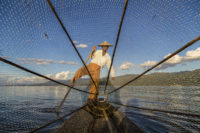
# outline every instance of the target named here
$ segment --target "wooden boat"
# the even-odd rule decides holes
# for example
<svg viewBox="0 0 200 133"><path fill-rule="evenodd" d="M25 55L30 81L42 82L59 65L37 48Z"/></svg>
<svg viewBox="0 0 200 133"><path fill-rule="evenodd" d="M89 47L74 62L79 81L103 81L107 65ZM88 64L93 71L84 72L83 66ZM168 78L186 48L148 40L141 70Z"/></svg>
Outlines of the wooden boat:
<svg viewBox="0 0 200 133"><path fill-rule="evenodd" d="M128 119L124 114L107 102L105 101L100 100L97 102L87 102L87 104L81 109L76 112L55 132L60 133L131 133L135 132L139 133L143 133L143 131L135 124Z"/></svg>

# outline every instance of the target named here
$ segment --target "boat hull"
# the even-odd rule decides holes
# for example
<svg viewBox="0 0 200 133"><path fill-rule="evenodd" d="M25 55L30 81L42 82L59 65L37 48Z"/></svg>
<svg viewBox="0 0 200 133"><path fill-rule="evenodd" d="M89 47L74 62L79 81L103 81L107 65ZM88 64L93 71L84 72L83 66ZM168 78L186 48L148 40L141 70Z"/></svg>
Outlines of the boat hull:
<svg viewBox="0 0 200 133"><path fill-rule="evenodd" d="M106 102L105 102L98 104L88 103L81 109L74 113L73 114L57 131L57 133L131 133L135 132L139 133L143 133L143 131L135 124L122 113L110 104Z"/></svg>

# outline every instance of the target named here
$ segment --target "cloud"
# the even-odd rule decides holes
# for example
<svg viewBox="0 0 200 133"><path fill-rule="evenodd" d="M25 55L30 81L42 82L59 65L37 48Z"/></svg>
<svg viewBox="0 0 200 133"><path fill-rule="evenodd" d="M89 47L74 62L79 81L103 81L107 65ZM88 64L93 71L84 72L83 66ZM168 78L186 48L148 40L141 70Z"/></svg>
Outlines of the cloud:
<svg viewBox="0 0 200 133"><path fill-rule="evenodd" d="M78 48L85 48L89 46L86 44L80 44L75 46Z"/></svg>
<svg viewBox="0 0 200 133"><path fill-rule="evenodd" d="M6 76L2 77L4 76L0 76L0 80L4 82L4 84L36 84L41 83L47 82L47 80L43 78L37 76L33 76L18 78L20 77L14 78L13 78ZM50 74L44 75L55 80L68 80L69 78L69 76L70 72L68 71L64 71L60 72L54 75ZM0 84L3 84L3 83L0 82Z"/></svg>
<svg viewBox="0 0 200 133"><path fill-rule="evenodd" d="M59 61L56 63L63 64L76 65L78 65L78 63L70 61Z"/></svg>
<svg viewBox="0 0 200 133"><path fill-rule="evenodd" d="M46 65L56 63L52 60L46 59L41 59L27 58L24 58L20 59L16 59L17 61L21 61L23 65L24 64L33 64L42 65Z"/></svg>
<svg viewBox="0 0 200 133"><path fill-rule="evenodd" d="M60 72L54 75L50 74L47 74L46 76L56 80L67 80L69 77L70 72L68 71L63 71L61 72Z"/></svg>
<svg viewBox="0 0 200 133"><path fill-rule="evenodd" d="M55 79L58 80L67 80L70 73L69 71L65 71L58 73L55 75Z"/></svg>
<svg viewBox="0 0 200 133"><path fill-rule="evenodd" d="M136 67L133 63L129 62L124 62L119 68L122 70L126 70L132 68L130 67L135 68Z"/></svg>
<svg viewBox="0 0 200 133"><path fill-rule="evenodd" d="M185 61L189 61L200 60L200 47L194 50L191 50L186 52L186 56L184 58Z"/></svg>
<svg viewBox="0 0 200 133"><path fill-rule="evenodd" d="M29 77L17 78L13 78L8 80L8 83L23 84L33 84L42 83L46 81L46 80L40 77L36 76L31 76L33 77Z"/></svg>
<svg viewBox="0 0 200 133"><path fill-rule="evenodd" d="M23 62L20 64L33 64L42 65L55 64L55 63L62 64L75 65L79 65L75 62L69 61L62 61L64 60L60 61L56 61L48 59L42 59L28 58L23 58L21 59L15 59L18 61Z"/></svg>
<svg viewBox="0 0 200 133"><path fill-rule="evenodd" d="M144 67L144 68L153 66L154 65L158 63L155 61L147 61L142 64L139 65L143 67Z"/></svg>
<svg viewBox="0 0 200 133"><path fill-rule="evenodd" d="M165 62L167 64L178 64L182 62L183 61L183 57L179 56L180 55L176 55L174 56ZM166 58L171 55L171 53L165 56L163 57Z"/></svg>
<svg viewBox="0 0 200 133"><path fill-rule="evenodd" d="M80 43L77 41L73 41L73 43L78 44L76 43Z"/></svg>
<svg viewBox="0 0 200 133"><path fill-rule="evenodd" d="M176 55L171 58L164 63L160 65L156 68L157 70L166 69L166 68L175 66L179 64L181 64L187 62L195 61L200 60L200 47L196 48L198 49L192 50L187 51L185 55L184 56ZM157 63L159 62L156 61L147 61L142 64L139 65L144 68L149 68L156 64ZM171 55L171 52L170 54L168 54L165 56L163 57L166 58L170 55Z"/></svg>

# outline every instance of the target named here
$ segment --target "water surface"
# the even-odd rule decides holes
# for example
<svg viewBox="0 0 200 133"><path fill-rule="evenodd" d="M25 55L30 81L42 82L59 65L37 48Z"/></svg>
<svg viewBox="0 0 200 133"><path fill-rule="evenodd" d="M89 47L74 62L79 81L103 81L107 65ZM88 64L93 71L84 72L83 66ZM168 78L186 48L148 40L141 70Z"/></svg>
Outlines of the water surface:
<svg viewBox="0 0 200 133"><path fill-rule="evenodd" d="M146 132L200 132L200 118L195 116L191 116L190 114L200 114L200 88L191 86L160 86L162 87L154 86L128 86L115 93L109 96L109 101L114 102L120 103L126 105L130 105L134 107L139 107L139 109L130 107L121 106L113 104L138 126ZM67 91L67 87L55 86L0 86L0 132L28 132L45 124L50 121L57 119L59 116L54 112L57 108L64 96ZM66 100L61 111L60 116L62 116L80 107L84 104L87 99L88 95L72 90ZM49 126L39 132L54 130L60 126L63 121L59 121L54 124ZM161 110L167 111L184 113L190 115L183 115L163 112ZM160 110L161 112L157 111L151 111L154 110ZM86 87L82 87L83 91ZM143 111L143 108L148 109Z"/></svg>

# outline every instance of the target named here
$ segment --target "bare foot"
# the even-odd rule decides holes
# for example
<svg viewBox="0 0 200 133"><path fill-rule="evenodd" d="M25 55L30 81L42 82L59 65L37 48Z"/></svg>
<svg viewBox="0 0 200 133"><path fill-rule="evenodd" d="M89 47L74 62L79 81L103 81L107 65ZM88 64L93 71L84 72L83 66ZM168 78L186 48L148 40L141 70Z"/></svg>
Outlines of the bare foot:
<svg viewBox="0 0 200 133"><path fill-rule="evenodd" d="M71 81L70 86L73 87L74 87L75 78L74 80L74 77Z"/></svg>
<svg viewBox="0 0 200 133"><path fill-rule="evenodd" d="M70 86L73 87L74 87L74 83L70 83Z"/></svg>

